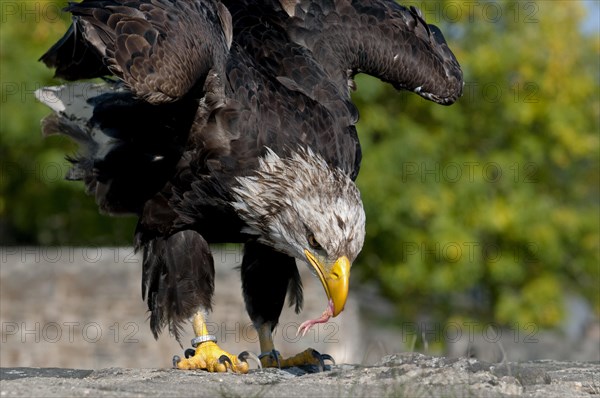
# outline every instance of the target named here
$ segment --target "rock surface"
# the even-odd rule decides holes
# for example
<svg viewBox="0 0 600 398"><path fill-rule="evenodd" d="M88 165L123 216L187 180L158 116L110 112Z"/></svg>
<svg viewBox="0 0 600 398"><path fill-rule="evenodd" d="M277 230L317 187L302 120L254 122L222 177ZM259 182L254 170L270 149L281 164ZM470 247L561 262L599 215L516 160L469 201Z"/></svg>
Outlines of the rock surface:
<svg viewBox="0 0 600 398"><path fill-rule="evenodd" d="M249 374L211 374L200 371L180 371L172 369L135 369L113 368L97 370L82 370L55 368L2 368L0 375L0 393L2 397L30 397L103 396L134 397L157 396L176 396L251 397L255 396L276 397L299 397L316 396L339 397L377 397L384 396L429 397L433 396L458 397L590 397L600 394L600 363L546 361L536 361L495 365L471 359L452 359L441 357L432 357L414 353L387 356L373 366L346 365L332 366L322 373L310 373L300 368L251 370Z"/></svg>

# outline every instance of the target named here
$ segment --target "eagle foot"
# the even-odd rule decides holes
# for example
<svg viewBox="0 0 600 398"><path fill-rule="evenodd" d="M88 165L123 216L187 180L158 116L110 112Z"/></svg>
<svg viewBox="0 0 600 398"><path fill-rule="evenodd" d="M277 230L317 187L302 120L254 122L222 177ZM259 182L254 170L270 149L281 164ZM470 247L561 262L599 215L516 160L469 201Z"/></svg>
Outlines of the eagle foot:
<svg viewBox="0 0 600 398"><path fill-rule="evenodd" d="M248 373L249 366L246 360L248 356L246 352L242 353L237 357L223 350L213 341L207 341L199 345L195 350L189 348L185 352L185 359L181 359L178 355L174 355L173 362L174 368L183 369L202 369L211 372L226 372L230 370L236 373Z"/></svg>
<svg viewBox="0 0 600 398"><path fill-rule="evenodd" d="M335 364L335 360L329 354L321 354L317 351L311 348L306 350L289 358L282 358L278 351L274 350L260 355L260 360L263 367L274 367L283 368L309 366L316 366L321 373L325 367L325 361L329 361Z"/></svg>

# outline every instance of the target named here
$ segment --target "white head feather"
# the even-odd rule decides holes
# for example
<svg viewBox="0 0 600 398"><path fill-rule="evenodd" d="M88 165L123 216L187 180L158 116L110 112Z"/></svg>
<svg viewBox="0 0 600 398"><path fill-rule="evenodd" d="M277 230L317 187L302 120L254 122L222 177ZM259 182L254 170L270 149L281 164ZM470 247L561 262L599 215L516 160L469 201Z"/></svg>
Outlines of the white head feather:
<svg viewBox="0 0 600 398"><path fill-rule="evenodd" d="M359 191L353 181L341 170L331 166L320 156L308 148L294 153L289 157L282 158L269 149L260 161L257 171L251 175L237 178L238 185L234 190L235 200L231 203L240 216L247 223L246 233L257 235L259 241L300 260L305 260L304 250L310 248L309 235L313 235L321 246L327 258L333 261L341 256L347 256L352 262L362 249L365 233L365 215Z"/></svg>

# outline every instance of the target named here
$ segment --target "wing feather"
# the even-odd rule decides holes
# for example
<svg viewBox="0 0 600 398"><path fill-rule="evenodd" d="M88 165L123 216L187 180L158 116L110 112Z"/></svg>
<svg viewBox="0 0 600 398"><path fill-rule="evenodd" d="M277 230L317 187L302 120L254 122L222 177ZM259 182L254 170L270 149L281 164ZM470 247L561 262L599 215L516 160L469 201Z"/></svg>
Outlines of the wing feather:
<svg viewBox="0 0 600 398"><path fill-rule="evenodd" d="M153 104L177 101L195 88L201 88L207 75L212 68L219 69L223 67L231 41L231 19L226 8L215 1L207 0L182 1L166 0L146 0L135 2L120 0L87 0L80 3L71 3L65 10L72 13L74 23L62 43L52 48L41 58L47 65L57 67L57 76L73 80L81 79L83 74L87 77L99 77L108 71L122 79L137 96ZM69 48L74 48L81 59L95 65L84 71L78 70L77 63L65 52Z"/></svg>
<svg viewBox="0 0 600 398"><path fill-rule="evenodd" d="M317 60L340 87L347 87L348 79L358 73L367 73L390 83L398 89L410 90L425 98L441 104L451 104L462 95L463 82L462 71L454 55L449 49L441 32L436 26L427 24L419 10L414 7L403 7L391 0L377 0L357 1L341 0L334 2L323 0L315 1L299 1L295 8L293 17L288 20L287 30L293 40L311 50Z"/></svg>

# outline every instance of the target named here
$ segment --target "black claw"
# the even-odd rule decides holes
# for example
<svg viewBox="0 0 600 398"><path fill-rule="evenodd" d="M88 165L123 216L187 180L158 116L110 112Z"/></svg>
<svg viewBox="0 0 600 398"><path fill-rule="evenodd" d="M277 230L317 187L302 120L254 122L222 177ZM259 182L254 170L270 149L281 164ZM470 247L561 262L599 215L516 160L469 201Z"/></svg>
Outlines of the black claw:
<svg viewBox="0 0 600 398"><path fill-rule="evenodd" d="M173 368L177 369L178 367L177 368L178 363L182 360L181 359L178 355L174 355L173 358L172 363L173 361Z"/></svg>
<svg viewBox="0 0 600 398"><path fill-rule="evenodd" d="M313 357L318 360L319 364L315 366L318 366L319 372L323 372L324 370L324 360L322 355L317 351L313 349L312 352Z"/></svg>
<svg viewBox="0 0 600 398"><path fill-rule="evenodd" d="M281 368L281 365L279 356L279 352L277 350L273 349L271 353L271 354L275 359L277 363L278 368Z"/></svg>
<svg viewBox="0 0 600 398"><path fill-rule="evenodd" d="M331 361L334 366L336 363L333 357L327 354L321 354L321 358L323 362L327 360Z"/></svg>
<svg viewBox="0 0 600 398"><path fill-rule="evenodd" d="M248 351L242 351L238 356L238 358L240 361L247 362L247 360L250 356Z"/></svg>
<svg viewBox="0 0 600 398"><path fill-rule="evenodd" d="M229 363L231 369L233 369L233 364L230 358L224 354L219 357L218 362L221 364Z"/></svg>
<svg viewBox="0 0 600 398"><path fill-rule="evenodd" d="M278 368L281 368L280 358L280 354L277 350L273 349L269 352L264 352L262 353L257 357L259 360L263 358L264 357L268 356L276 360Z"/></svg>
<svg viewBox="0 0 600 398"><path fill-rule="evenodd" d="M189 348L185 350L184 354L186 359L194 356L195 354L195 349Z"/></svg>
<svg viewBox="0 0 600 398"><path fill-rule="evenodd" d="M257 365L259 369L262 369L262 365L258 356L257 357L254 353L250 353L247 351L243 351L238 355L238 359L243 362L247 363L247 360L250 359L256 362Z"/></svg>

